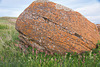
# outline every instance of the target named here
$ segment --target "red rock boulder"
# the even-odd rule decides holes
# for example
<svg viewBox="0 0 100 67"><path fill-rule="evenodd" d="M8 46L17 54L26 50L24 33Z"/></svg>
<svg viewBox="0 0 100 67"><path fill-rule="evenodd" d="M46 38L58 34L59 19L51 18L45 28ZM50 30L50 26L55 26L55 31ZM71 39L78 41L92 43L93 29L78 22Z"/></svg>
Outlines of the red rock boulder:
<svg viewBox="0 0 100 67"><path fill-rule="evenodd" d="M91 49L96 48L96 43L100 40L100 36L97 28L95 24L90 22L90 21L85 18L84 16L77 12L72 10L72 9L66 7L59 4L54 3L47 0L38 0L36 1L35 1L21 13L17 20L16 25L16 29L19 33L19 37L23 45L29 45L35 48L46 51L51 52L63 54L67 52L72 52L81 53L83 52L93 50Z"/></svg>

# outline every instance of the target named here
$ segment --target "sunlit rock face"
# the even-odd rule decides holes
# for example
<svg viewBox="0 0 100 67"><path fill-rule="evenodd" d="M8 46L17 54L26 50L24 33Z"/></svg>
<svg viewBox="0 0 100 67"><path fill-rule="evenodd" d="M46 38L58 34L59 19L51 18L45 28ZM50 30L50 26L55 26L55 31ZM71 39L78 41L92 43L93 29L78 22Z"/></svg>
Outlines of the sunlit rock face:
<svg viewBox="0 0 100 67"><path fill-rule="evenodd" d="M92 23L84 17L84 16L77 12L69 8L53 2L46 0L38 0L36 1L35 1L24 10L20 15L17 20L16 25L16 29L19 33L19 37L22 45L29 45L40 50L51 52L55 53L64 54L67 52L72 52L81 53L83 52L93 50L91 49L96 48L96 44L100 38L98 30L95 24Z"/></svg>

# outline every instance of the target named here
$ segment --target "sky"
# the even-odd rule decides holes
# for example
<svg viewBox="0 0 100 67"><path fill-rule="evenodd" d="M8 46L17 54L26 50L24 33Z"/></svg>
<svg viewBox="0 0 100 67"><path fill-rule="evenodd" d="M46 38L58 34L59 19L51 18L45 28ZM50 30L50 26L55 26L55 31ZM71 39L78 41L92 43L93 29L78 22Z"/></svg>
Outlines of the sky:
<svg viewBox="0 0 100 67"><path fill-rule="evenodd" d="M96 24L100 24L100 0L49 0L56 3L61 4L74 10L75 11L77 11L87 18L88 20ZM26 8L35 0L0 0L0 17L8 16L11 17L18 17L25 9Z"/></svg>

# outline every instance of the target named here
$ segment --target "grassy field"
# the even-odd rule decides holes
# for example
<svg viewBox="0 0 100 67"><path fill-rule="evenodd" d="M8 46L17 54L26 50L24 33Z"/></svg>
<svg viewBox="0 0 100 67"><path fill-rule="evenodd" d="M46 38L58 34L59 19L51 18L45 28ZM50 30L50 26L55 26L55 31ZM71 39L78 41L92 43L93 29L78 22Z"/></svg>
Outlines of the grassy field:
<svg viewBox="0 0 100 67"><path fill-rule="evenodd" d="M96 48L98 49L94 49L90 52L87 52L81 55L74 54L68 53L66 53L66 56L61 56L57 54L53 55L55 56L48 55L45 53L38 53L38 50L34 49L33 49L30 47L26 47L26 49L19 49L21 48L14 45L16 44L20 44L18 43L19 39L18 37L18 33L15 29L15 26L14 26L16 18L12 17L1 17L0 20L0 67L100 67L100 47ZM99 45L100 45L99 41L98 44Z"/></svg>

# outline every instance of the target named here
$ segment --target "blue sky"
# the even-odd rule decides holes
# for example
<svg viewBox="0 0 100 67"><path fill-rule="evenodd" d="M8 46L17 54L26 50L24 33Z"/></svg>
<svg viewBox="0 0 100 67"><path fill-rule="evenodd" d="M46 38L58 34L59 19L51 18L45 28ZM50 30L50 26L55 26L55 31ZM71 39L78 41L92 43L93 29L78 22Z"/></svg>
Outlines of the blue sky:
<svg viewBox="0 0 100 67"><path fill-rule="evenodd" d="M87 19L96 24L100 24L100 0L50 0L50 1L61 4L70 8L74 10L74 11L78 11L79 12L87 18ZM23 13L23 10L31 4L34 0L0 0L0 17L7 16L14 17L18 17L19 16L22 11Z"/></svg>

